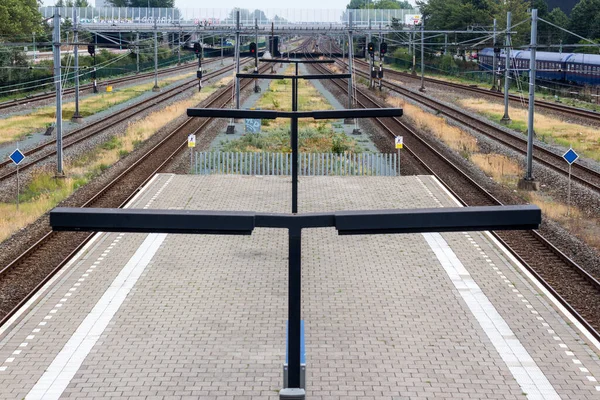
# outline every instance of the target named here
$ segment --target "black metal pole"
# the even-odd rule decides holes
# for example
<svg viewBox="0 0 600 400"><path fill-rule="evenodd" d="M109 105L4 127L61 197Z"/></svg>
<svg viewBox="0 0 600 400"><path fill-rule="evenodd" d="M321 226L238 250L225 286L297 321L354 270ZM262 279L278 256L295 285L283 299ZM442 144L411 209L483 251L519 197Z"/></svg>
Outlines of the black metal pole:
<svg viewBox="0 0 600 400"><path fill-rule="evenodd" d="M93 61L93 77L92 75L93 81L93 93L98 93L97 82L97 78L96 73L97 75L96 66L96 53L94 48Z"/></svg>
<svg viewBox="0 0 600 400"><path fill-rule="evenodd" d="M298 118L294 116L291 120L291 138L292 160L292 213L298 213ZM298 111L298 65L296 62L295 73L296 77L292 79L292 111Z"/></svg>
<svg viewBox="0 0 600 400"><path fill-rule="evenodd" d="M292 159L292 213L298 213L298 118L294 116L291 120L291 137Z"/></svg>
<svg viewBox="0 0 600 400"><path fill-rule="evenodd" d="M300 388L301 358L301 228L291 228L289 231L289 282L288 311L288 333L289 337L288 346L288 388Z"/></svg>

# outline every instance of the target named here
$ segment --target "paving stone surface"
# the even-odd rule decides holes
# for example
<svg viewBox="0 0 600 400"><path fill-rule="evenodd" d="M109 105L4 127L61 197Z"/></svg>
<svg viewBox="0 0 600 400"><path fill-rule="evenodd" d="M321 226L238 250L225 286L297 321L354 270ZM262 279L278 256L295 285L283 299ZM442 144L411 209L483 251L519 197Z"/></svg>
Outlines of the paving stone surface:
<svg viewBox="0 0 600 400"><path fill-rule="evenodd" d="M306 325L307 389L309 399L437 399L441 398L498 399L589 399L599 395L600 362L595 352L509 260L486 233L462 233L358 236L338 236L334 228L305 230L303 234L303 317ZM282 383L287 307L287 238L285 230L258 229L250 236L100 234L88 250L50 285L42 297L14 326L0 334L0 398L127 398L276 399ZM245 210L283 213L290 210L290 178L279 177L159 175L135 201L134 208ZM313 177L300 180L300 212L340 210L457 206L431 177ZM74 345L91 317L100 315L81 344ZM121 299L113 314L101 316ZM104 304L106 295L114 292L115 298ZM124 285L114 287L126 271ZM544 378L527 383L532 375Z"/></svg>

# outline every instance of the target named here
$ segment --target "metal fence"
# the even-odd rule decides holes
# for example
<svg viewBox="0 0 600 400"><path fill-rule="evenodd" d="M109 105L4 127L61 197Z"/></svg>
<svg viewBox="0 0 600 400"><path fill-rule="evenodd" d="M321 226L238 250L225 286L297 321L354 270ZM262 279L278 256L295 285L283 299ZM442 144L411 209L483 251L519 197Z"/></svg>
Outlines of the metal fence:
<svg viewBox="0 0 600 400"><path fill-rule="evenodd" d="M370 153L348 154L322 153L299 153L299 176L399 176L398 156L394 153ZM193 173L201 175L221 174L256 175L291 175L291 165L292 157L291 153L242 152L195 152Z"/></svg>

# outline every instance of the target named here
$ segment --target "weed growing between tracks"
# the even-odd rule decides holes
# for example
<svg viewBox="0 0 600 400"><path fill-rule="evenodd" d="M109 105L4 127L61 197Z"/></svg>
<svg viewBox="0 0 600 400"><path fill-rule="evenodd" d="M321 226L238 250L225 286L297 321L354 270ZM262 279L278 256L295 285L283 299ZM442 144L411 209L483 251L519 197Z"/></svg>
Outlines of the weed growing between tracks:
<svg viewBox="0 0 600 400"><path fill-rule="evenodd" d="M161 129L184 113L190 107L195 106L219 88L226 86L232 78L227 77L212 85L203 88L202 92L196 93L191 97L168 106L161 110L152 113L145 118L130 124L122 135L111 138L100 145L66 164L65 169L67 177L63 179L54 179L54 172L41 172L34 175L30 183L25 187L21 196L20 208L17 213L15 203L0 203L0 243L18 230L33 222L72 194L76 190L96 177Z"/></svg>
<svg viewBox="0 0 600 400"><path fill-rule="evenodd" d="M464 159L470 159L472 154L478 152L479 149L476 138L457 127L448 124L444 118L436 116L400 99L396 97L388 97L387 102L393 106L403 108L405 116L411 120L415 127L422 131L430 132L443 141L451 148L459 153Z"/></svg>
<svg viewBox="0 0 600 400"><path fill-rule="evenodd" d="M543 142L553 143L564 147L568 149L570 145L579 153L600 162L600 132L597 128L566 122L560 119L551 117L537 113L535 116L535 130L537 139ZM470 98L458 101L460 106L478 113L495 122L499 123L504 113L504 106L481 99ZM508 127L525 134L527 133L527 121L528 111L524 109L513 109L509 112L512 120Z"/></svg>
<svg viewBox="0 0 600 400"><path fill-rule="evenodd" d="M299 147L301 152L334 153L359 153L363 150L356 140L346 135L343 131L343 125L337 124L332 120L317 121L310 119L299 119ZM221 143L221 150L236 152L275 152L290 153L290 121L286 119L262 120L262 134L249 134L233 141ZM257 102L256 107L265 110L284 110L288 111L292 109L292 80L275 80L270 83L268 89ZM298 110L330 110L334 108L308 80L299 80L298 87ZM285 74L293 74L295 66L290 66L286 69Z"/></svg>
<svg viewBox="0 0 600 400"><path fill-rule="evenodd" d="M389 97L385 100L391 105L404 108L405 113L403 118L408 119L415 126L421 130L433 134L452 149L471 162L496 182L515 192L526 201L539 206L542 210L544 217L557 222L578 238L592 247L600 251L600 221L594 216L586 215L575 206L571 207L570 215L567 215L567 205L552 198L550 194L542 192L533 192L521 191L517 189L517 183L524 174L523 166L513 159L501 154L481 152L475 138L457 127L448 124L446 120L405 102L395 97Z"/></svg>
<svg viewBox="0 0 600 400"><path fill-rule="evenodd" d="M55 122L56 118L56 112L55 107L44 107L34 111L29 114L21 115L0 119L0 143L15 141L31 133L44 130L47 125ZM151 82L145 84L137 85L122 89L116 89L112 92L105 92L90 96L80 100L80 114L84 117L103 111L139 96L146 92L150 91L155 84ZM191 77L194 73L188 73L162 79L159 82L159 87L163 87L171 84L177 81ZM75 108L74 102L66 102L63 106L63 119L68 120L73 116Z"/></svg>

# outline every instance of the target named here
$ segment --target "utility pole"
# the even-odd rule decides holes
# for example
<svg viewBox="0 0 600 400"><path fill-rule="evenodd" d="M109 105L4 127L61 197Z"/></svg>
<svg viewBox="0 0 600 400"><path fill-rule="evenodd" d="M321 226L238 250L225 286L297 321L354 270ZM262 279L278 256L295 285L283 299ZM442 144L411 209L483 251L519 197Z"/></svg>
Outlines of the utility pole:
<svg viewBox="0 0 600 400"><path fill-rule="evenodd" d="M509 10L507 13L507 23L505 56L505 80L504 84L505 88L504 93L504 115L501 120L501 121L508 124L511 120L509 116L509 98L510 76L510 67L511 63L510 59L511 55L511 33L510 33L512 22L512 14Z"/></svg>
<svg viewBox="0 0 600 400"><path fill-rule="evenodd" d="M224 43L223 36L220 37L221 49L221 65L224 65L224 48L223 50Z"/></svg>
<svg viewBox="0 0 600 400"><path fill-rule="evenodd" d="M203 37L201 36L200 44L199 42L198 44L200 48L200 52L197 54L198 60L198 65L197 76L199 87L199 92L201 91L202 87L202 82L203 72L202 68L203 50Z"/></svg>
<svg viewBox="0 0 600 400"><path fill-rule="evenodd" d="M272 22L271 31L271 42L270 46L271 50L271 57L274 58L275 58L275 50L274 31L274 22ZM275 73L274 68L274 63L271 63L271 73ZM257 46L258 48L258 44L257 42Z"/></svg>
<svg viewBox="0 0 600 400"><path fill-rule="evenodd" d="M378 76L379 86L379 90L382 90L383 67L384 59L384 54L381 52L383 40L381 23L380 22L379 39L379 44L378 42L379 50L379 62L380 60L379 67Z"/></svg>
<svg viewBox="0 0 600 400"><path fill-rule="evenodd" d="M410 45L408 46L412 46L412 52L411 50L412 56L412 75L416 75L416 29L416 25L413 25L413 30L411 33Z"/></svg>
<svg viewBox="0 0 600 400"><path fill-rule="evenodd" d="M139 41L139 32L136 32L136 73L139 74L140 70L139 54L140 50Z"/></svg>
<svg viewBox="0 0 600 400"><path fill-rule="evenodd" d="M496 51L496 37L497 25L497 21L495 18L493 21L493 46L494 52L493 50L492 70L492 74L493 82L492 86L491 91L496 91L500 88L497 88L496 83L496 77L497 61L498 57Z"/></svg>
<svg viewBox="0 0 600 400"><path fill-rule="evenodd" d="M255 62L254 73L258 75L258 18L255 18L255 41L256 45L255 54ZM254 82L255 83L254 92L256 93L260 92L260 89L258 85L258 79L255 79Z"/></svg>
<svg viewBox="0 0 600 400"><path fill-rule="evenodd" d="M529 95L528 126L527 160L526 176L519 182L518 187L525 190L539 190L539 182L535 181L532 168L533 143L534 139L534 123L535 101L536 66L537 31L537 9L531 9L531 34L530 57Z"/></svg>
<svg viewBox="0 0 600 400"><path fill-rule="evenodd" d="M56 132L57 154L57 176L64 176L63 165L62 142L62 94L61 71L61 57L60 50L61 46L60 29L60 14L59 16L60 8L55 6L53 22L54 26L53 44L54 52L54 78L56 90Z"/></svg>
<svg viewBox="0 0 600 400"><path fill-rule="evenodd" d="M158 46L157 25L156 18L152 18L154 19L154 59L155 73L154 86L152 89L153 92L159 92L160 90L159 86L158 85Z"/></svg>
<svg viewBox="0 0 600 400"><path fill-rule="evenodd" d="M448 33L445 33L445 41L444 50L444 54L446 57L448 50Z"/></svg>
<svg viewBox="0 0 600 400"><path fill-rule="evenodd" d="M424 19L421 19L421 86L419 90L419 91L424 92L426 91L424 84L425 62L424 64L424 38L425 34L424 29Z"/></svg>
<svg viewBox="0 0 600 400"><path fill-rule="evenodd" d="M74 47L74 70L75 92L75 110L71 120L74 122L81 122L82 118L79 112L79 70L78 47L78 27L77 8L73 6L73 16L72 14L73 21Z"/></svg>
<svg viewBox="0 0 600 400"><path fill-rule="evenodd" d="M348 80L348 109L352 109L353 81L354 76L353 75L353 44L352 17L352 13L349 13L349 19L348 42L348 64L349 72L351 76Z"/></svg>
<svg viewBox="0 0 600 400"><path fill-rule="evenodd" d="M240 80L237 76L240 72L240 59L239 55L240 51L240 10L236 8L236 37L235 52L236 74L235 82L236 90L236 109L240 109L240 88L239 86Z"/></svg>
<svg viewBox="0 0 600 400"><path fill-rule="evenodd" d="M365 52L369 59L369 88L373 88L373 72L372 72L374 68L374 52L372 57L370 53L369 54L368 49ZM367 43L365 43L366 47L368 47L368 43L371 43L372 38L371 37L371 21L369 17L368 24L369 32L367 38Z"/></svg>
<svg viewBox="0 0 600 400"><path fill-rule="evenodd" d="M178 37L178 65L181 65L181 43L182 29L180 26L180 29Z"/></svg>
<svg viewBox="0 0 600 400"><path fill-rule="evenodd" d="M33 33L33 57L34 65L36 62L36 36L34 31Z"/></svg>

